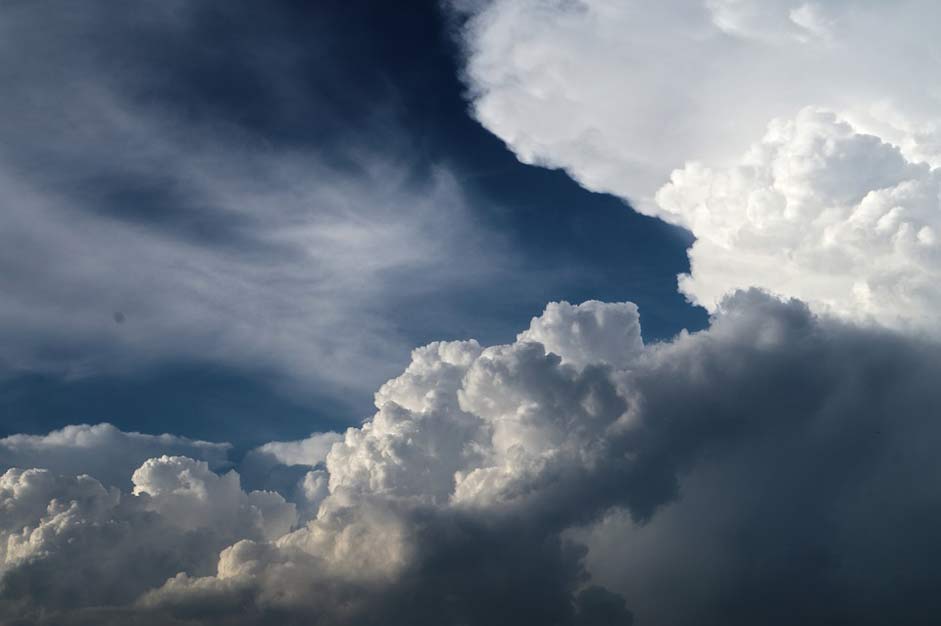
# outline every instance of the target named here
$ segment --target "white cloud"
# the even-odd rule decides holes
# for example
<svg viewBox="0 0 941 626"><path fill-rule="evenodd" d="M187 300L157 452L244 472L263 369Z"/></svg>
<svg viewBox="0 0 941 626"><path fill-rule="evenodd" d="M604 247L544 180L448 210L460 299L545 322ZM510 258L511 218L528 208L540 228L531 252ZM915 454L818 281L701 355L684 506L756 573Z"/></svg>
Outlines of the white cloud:
<svg viewBox="0 0 941 626"><path fill-rule="evenodd" d="M0 476L0 500L3 504L0 522L4 535L0 547L1 561L7 569L43 550L45 525L51 533L67 514L80 510L88 517L99 518L118 504L121 494L115 489L107 489L92 477L59 478L47 470L35 469L10 469ZM39 525L29 530L39 520Z"/></svg>
<svg viewBox="0 0 941 626"><path fill-rule="evenodd" d="M560 356L563 361L579 367L600 362L623 368L644 349L637 308L633 303L606 303L595 301L589 301L574 306L566 302L550 303L541 316L533 318L530 328L517 336L517 341L532 341L543 344L546 350Z"/></svg>
<svg viewBox="0 0 941 626"><path fill-rule="evenodd" d="M239 476L234 470L222 475L210 471L206 463L185 457L164 455L158 458L147 459L132 475L133 494L141 498L143 508L159 513L171 524L185 530L207 528L236 537L275 539L290 531L297 520L296 508L277 493L262 491L243 492L241 488Z"/></svg>
<svg viewBox="0 0 941 626"><path fill-rule="evenodd" d="M316 433L305 439L297 441L278 441L266 443L252 451L252 453L270 458L274 462L285 465L299 465L314 466L322 464L326 459L327 454L334 443L343 438L339 433L328 432L324 433Z"/></svg>
<svg viewBox="0 0 941 626"><path fill-rule="evenodd" d="M209 471L206 463L182 457L163 457L146 461L134 474L134 496L105 486L88 475L62 476L45 469L9 469L0 476L0 621L32 620L62 623L75 617L74 610L84 607L129 605L138 595L179 572L208 575L221 549L241 538L263 540L288 532L296 519L294 507L271 492L242 492L235 472L220 476Z"/></svg>
<svg viewBox="0 0 941 626"><path fill-rule="evenodd" d="M215 470L228 464L229 444L200 441L169 434L155 435L122 431L110 424L102 423L95 425L71 425L44 435L15 434L0 439L0 470L16 467L23 468L45 468L59 474L75 475L87 473L108 486L129 487L131 472L148 458L165 454L186 456L205 461Z"/></svg>
<svg viewBox="0 0 941 626"><path fill-rule="evenodd" d="M932 168L941 166L941 94L935 87L941 56L933 26L939 17L937 4L923 0L889 3L844 0L822 3L787 0L672 0L654 3L590 0L574 3L496 0L473 6L464 38L467 55L466 73L476 117L527 162L563 168L588 188L628 198L637 210L689 228L698 240L691 251L692 277L681 279L682 292L711 311L732 288L756 286L808 301L816 310L936 332L939 305L937 241L938 183Z"/></svg>
<svg viewBox="0 0 941 626"><path fill-rule="evenodd" d="M750 149L736 166L714 170L696 162L674 172L669 183L656 194L663 217L690 228L698 237L690 250L691 274L680 278L680 289L693 301L713 311L725 293L755 285L800 298L822 311L861 321L874 320L894 327L911 327L934 333L939 326L941 262L937 238L941 230L941 176L926 165L909 162L897 148L856 130L833 114L805 108L794 120L774 120L764 138Z"/></svg>

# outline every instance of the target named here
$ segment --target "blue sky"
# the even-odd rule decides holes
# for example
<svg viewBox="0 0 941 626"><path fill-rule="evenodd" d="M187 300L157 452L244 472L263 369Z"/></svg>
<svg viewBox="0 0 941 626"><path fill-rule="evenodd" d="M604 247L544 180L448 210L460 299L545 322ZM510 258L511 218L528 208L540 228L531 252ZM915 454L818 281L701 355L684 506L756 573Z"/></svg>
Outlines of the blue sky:
<svg viewBox="0 0 941 626"><path fill-rule="evenodd" d="M106 18L65 13L53 20L54 38L45 38L25 10L21 36L32 51L25 65L8 65L6 71L39 91L73 83L96 98L109 98L128 120L126 126L62 99L46 101L41 117L28 104L26 91L6 106L6 164L69 211L198 247L225 248L249 260L254 246L222 200L208 201L185 178L190 174L160 165L193 138L209 161L235 149L239 176L249 176L279 159L317 160L320 174L299 167L306 193L314 194L340 172L353 186L377 187L369 203L398 202L381 196L390 191L363 167L395 167L395 194L423 193L436 177L447 177L449 188L441 203L460 202L462 215L437 263L455 268L446 276L432 276L431 268L405 263L390 268L374 286L341 285L329 298L370 298L369 311L394 337L379 364L357 355L355 367L365 383L354 388L312 370L285 384L286 372L235 355L208 358L181 348L151 358L125 346L74 345L73 338L22 334L25 354L10 354L0 389L2 432L43 432L72 423L108 421L123 428L253 444L358 422L371 412L371 390L405 366L410 349L433 340L475 337L488 344L510 340L550 300L632 300L641 307L647 340L668 338L683 328L700 329L707 316L676 292L675 275L687 271L688 232L633 213L622 199L586 191L561 172L525 165L468 114L458 47L450 33L454 26L435 2L417 2L405 7L368 3L285 3L256 8L212 4L149 15L110 6ZM137 317L104 281L93 281L84 295L113 332L136 333ZM135 143L148 124L183 133L155 156ZM285 201L275 181L264 181L252 192L258 212ZM440 216L424 214L404 217L402 228L436 237ZM104 360L79 372L66 372L36 355L61 353L69 361ZM173 343L176 326L144 330L152 341ZM374 220L383 207L352 207L351 219ZM69 294L41 298L42 308L70 307ZM90 128L73 136L58 124L71 117ZM358 350L372 351L368 337L350 337ZM224 327L232 311L214 310L211 315ZM298 318L320 315L314 307L294 312ZM213 320L195 334L212 335ZM278 321L265 318L259 334ZM124 316L124 323L110 323L115 312ZM320 211L315 198L304 210ZM425 283L428 291L405 289ZM121 262L136 263L132 251ZM14 288L9 297L27 299ZM342 322L329 332L345 332ZM314 339L305 349L320 350Z"/></svg>
<svg viewBox="0 0 941 626"><path fill-rule="evenodd" d="M922 625L938 621L941 455L941 98L940 5L933 0L666 0L202 1L0 2L0 623L38 625L325 626L745 626Z"/></svg>

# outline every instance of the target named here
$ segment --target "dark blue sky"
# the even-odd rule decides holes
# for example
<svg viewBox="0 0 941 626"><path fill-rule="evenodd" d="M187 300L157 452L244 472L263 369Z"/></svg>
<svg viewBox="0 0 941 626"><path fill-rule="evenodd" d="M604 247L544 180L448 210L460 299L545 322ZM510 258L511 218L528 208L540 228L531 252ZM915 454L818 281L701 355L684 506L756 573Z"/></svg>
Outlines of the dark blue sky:
<svg viewBox="0 0 941 626"><path fill-rule="evenodd" d="M584 191L564 173L525 165L468 115L460 75L460 57L437 2L282 2L257 5L210 2L192 10L184 26L170 29L115 2L105 14L62 21L60 35L84 43L81 58L72 59L67 45L55 50L39 38L27 55L50 63L81 85L90 66L127 102L153 116L232 137L255 152L304 151L355 179L361 164L349 154L365 150L404 169L407 184L420 188L444 169L454 178L470 211L467 247L458 239L445 258L455 272L415 297L391 298L376 312L411 347L434 340L474 337L486 344L511 340L548 301L629 300L639 304L646 341L668 338L683 328L694 330L705 326L705 313L688 305L676 291L676 274L687 270L688 233L633 212L619 198ZM132 367L87 372L75 377L20 363L12 354L0 388L0 433L40 433L72 423L109 421L126 430L174 433L246 446L273 439L290 439L355 422L370 413L371 396L358 386L311 380L307 394L285 386L278 372L183 353ZM43 120L31 127L10 119L2 137L27 146L12 164L36 188L54 195L62 204L145 231L164 232L195 246L226 247L248 254L253 244L241 225L198 203L174 177L158 169L126 168L134 149L114 142L91 164L58 143L69 144L55 125ZM494 261L483 279L462 280L461 268L479 263L467 250ZM31 82L7 66L3 74L25 100ZM420 283L423 275L404 270L389 274L390 285ZM400 349L383 374L392 375L408 362L408 349ZM44 338L40 350L54 354L62 347Z"/></svg>

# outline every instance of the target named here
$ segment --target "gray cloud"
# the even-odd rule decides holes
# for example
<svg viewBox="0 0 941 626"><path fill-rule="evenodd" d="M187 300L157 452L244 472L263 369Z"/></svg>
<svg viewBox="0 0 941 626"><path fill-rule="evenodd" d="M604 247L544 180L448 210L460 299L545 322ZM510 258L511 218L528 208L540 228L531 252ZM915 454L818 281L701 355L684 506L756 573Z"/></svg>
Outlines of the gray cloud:
<svg viewBox="0 0 941 626"><path fill-rule="evenodd" d="M135 473L139 505L175 528L244 536L220 553L215 566L178 564L175 574L128 602L96 608L83 600L60 604L62 619L85 618L181 623L492 623L651 624L917 623L930 621L937 607L931 590L938 581L930 548L941 514L941 500L931 482L939 463L934 450L941 399L936 389L941 346L896 334L817 317L804 304L750 291L725 301L709 329L641 348L619 368L587 361L578 368L525 337L513 344L483 348L474 342L437 343L415 351L410 368L376 393L378 413L360 428L350 428L327 455L310 521L286 534L276 497L231 499L227 478L161 459L169 480L144 480L147 464ZM558 346L569 346L596 303L584 307L554 306L532 325ZM614 323L594 327L605 335L598 360L637 332L636 310L625 304L611 305ZM225 505L268 507L258 517L282 530L247 532ZM16 585L7 587L19 602L44 602ZM6 576L15 581L27 571L15 565ZM177 498L201 498L181 510ZM58 555L53 547L34 566ZM58 501L85 501L67 492Z"/></svg>

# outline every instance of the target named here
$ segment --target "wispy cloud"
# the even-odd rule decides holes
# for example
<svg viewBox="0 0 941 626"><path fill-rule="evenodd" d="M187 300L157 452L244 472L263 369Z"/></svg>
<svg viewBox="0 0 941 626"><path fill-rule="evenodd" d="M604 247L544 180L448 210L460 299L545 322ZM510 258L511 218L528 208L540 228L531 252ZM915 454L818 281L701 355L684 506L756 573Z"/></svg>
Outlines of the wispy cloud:
<svg viewBox="0 0 941 626"><path fill-rule="evenodd" d="M459 184L445 168L416 177L405 149L388 143L396 129L381 137L350 133L344 145L328 151L273 143L231 122L187 117L184 100L171 107L141 97L160 67L100 60L96 55L114 50L93 40L92 19L127 21L151 36L179 37L196 18L181 7L148 8L133 20L121 11L114 17L99 9L61 15L48 25L59 37L36 39L46 19L23 5L3 9L4 49L19 48L0 68L18 88L2 105L4 149L0 150L0 204L5 225L0 234L0 326L2 374L46 370L76 377L102 372L115 373L164 361L203 360L276 374L295 389L315 386L368 391L390 375L411 349L394 312L423 304L438 289L480 284L499 265L506 248L474 224Z"/></svg>

